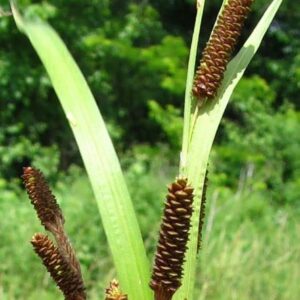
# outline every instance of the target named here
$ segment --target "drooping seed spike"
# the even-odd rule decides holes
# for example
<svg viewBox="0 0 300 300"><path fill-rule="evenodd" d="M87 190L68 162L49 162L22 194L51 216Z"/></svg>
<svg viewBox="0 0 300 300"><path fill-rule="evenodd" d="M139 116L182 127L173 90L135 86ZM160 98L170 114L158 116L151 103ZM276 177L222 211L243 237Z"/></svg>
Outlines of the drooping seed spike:
<svg viewBox="0 0 300 300"><path fill-rule="evenodd" d="M120 290L118 281L115 279L113 279L110 283L108 288L106 290L106 295L105 300L126 300L128 299L127 295L124 295Z"/></svg>
<svg viewBox="0 0 300 300"><path fill-rule="evenodd" d="M183 269L183 265L190 225L190 221L192 213L193 193L193 189L188 184L187 178L179 178L168 187L169 192L166 198L165 207L160 232L150 286L155 291L155 300L170 300L175 292L180 287Z"/></svg>
<svg viewBox="0 0 300 300"><path fill-rule="evenodd" d="M228 0L221 13L214 28L210 38L203 52L200 63L195 75L193 87L193 94L199 101L200 105L208 99L212 98L216 95L217 91L220 86L228 63L230 59L242 30L245 20L249 14L251 5L254 0Z"/></svg>
<svg viewBox="0 0 300 300"><path fill-rule="evenodd" d="M44 264L51 276L63 293L66 300L85 300L86 298L85 289L84 284L80 275L72 270L69 264L61 254L59 250L47 236L40 233L36 233L32 238L31 242L35 251L42 260Z"/></svg>
<svg viewBox="0 0 300 300"><path fill-rule="evenodd" d="M204 223L205 214L206 202L206 197L208 182L208 171L207 169L205 176L203 187L202 196L200 207L199 223L198 230L197 249L197 253L198 253L201 247L202 237L202 231Z"/></svg>
<svg viewBox="0 0 300 300"><path fill-rule="evenodd" d="M23 169L23 173L22 178L29 197L33 205L42 224L47 230L52 231L54 226L56 228L58 224L60 225L64 223L64 219L61 210L44 177L41 171L32 167L27 167Z"/></svg>
<svg viewBox="0 0 300 300"><path fill-rule="evenodd" d="M79 261L77 260L75 252L65 232L63 224L64 224L64 220L62 212L41 171L31 167L28 167L24 169L23 176L24 183L28 194L40 220L43 226L54 235L57 244L56 253L68 268L68 274L76 274L76 278L80 278L83 283ZM46 257L54 249L47 247L45 249L41 248L38 250ZM77 294L75 299L72 295L68 300L76 300L85 299L78 295ZM63 278L61 278L56 282L63 291L63 286L59 285L61 281L67 281ZM57 261L51 260L49 266L55 263Z"/></svg>

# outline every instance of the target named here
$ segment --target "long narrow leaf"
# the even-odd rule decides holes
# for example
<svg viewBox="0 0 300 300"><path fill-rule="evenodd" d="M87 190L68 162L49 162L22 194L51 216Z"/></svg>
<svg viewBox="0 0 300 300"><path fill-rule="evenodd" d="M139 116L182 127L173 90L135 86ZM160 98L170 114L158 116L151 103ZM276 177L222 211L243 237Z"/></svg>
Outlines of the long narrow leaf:
<svg viewBox="0 0 300 300"><path fill-rule="evenodd" d="M116 154L102 118L95 101L81 72L62 41L50 26L40 21L32 21L24 18L18 13L16 6L12 3L13 14L19 29L26 34L43 63L48 73L74 134L95 194L99 209L122 289L126 292L131 300L152 299L152 294L148 286L149 278L149 267L138 224L131 201ZM49 102L49 109L55 104ZM80 219L80 211L77 215Z"/></svg>
<svg viewBox="0 0 300 300"><path fill-rule="evenodd" d="M202 18L205 2L205 0L198 0L197 3L197 11L192 40L190 51L188 66L187 75L185 95L184 119L182 148L180 160L180 172L183 173L185 172L187 156L189 143L190 131L190 127L192 119L191 114L192 106L192 102L191 93L193 82L195 70L196 59L198 44L199 36L201 25Z"/></svg>
<svg viewBox="0 0 300 300"><path fill-rule="evenodd" d="M190 233L191 240L188 245L187 260L184 269L184 276L182 286L175 296L174 300L193 299L193 292L195 281L195 277L197 257L197 237L202 189L207 166L208 159L211 147L218 127L231 95L233 91L258 48L280 5L283 0L273 0L256 27L242 48L233 60L229 64L221 87L217 96L213 102L205 105L199 113L195 123L187 160L187 174L191 183L195 188L195 200L194 213L192 219L192 227Z"/></svg>

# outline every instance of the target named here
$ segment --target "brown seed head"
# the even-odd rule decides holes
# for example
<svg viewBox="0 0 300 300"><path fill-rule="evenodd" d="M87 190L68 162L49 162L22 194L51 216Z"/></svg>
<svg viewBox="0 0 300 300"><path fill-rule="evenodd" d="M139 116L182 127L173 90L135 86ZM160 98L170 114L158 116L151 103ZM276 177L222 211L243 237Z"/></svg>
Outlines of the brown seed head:
<svg viewBox="0 0 300 300"><path fill-rule="evenodd" d="M33 205L42 224L46 229L51 231L53 225L56 229L58 223L63 225L64 221L61 210L44 177L40 170L31 167L27 167L23 169L23 179L25 187Z"/></svg>
<svg viewBox="0 0 300 300"><path fill-rule="evenodd" d="M109 287L106 290L106 295L105 300L128 300L127 295L124 295L120 290L118 281L115 279L113 279L110 283Z"/></svg>
<svg viewBox="0 0 300 300"><path fill-rule="evenodd" d="M73 271L73 268L71 268L68 261L60 254L59 250L47 236L40 233L36 233L33 237L31 241L35 251L39 256L42 259L43 263L54 280L63 293L66 300L82 300L86 299L85 288L81 276L77 273Z"/></svg>
<svg viewBox="0 0 300 300"><path fill-rule="evenodd" d="M223 78L226 68L243 27L244 22L248 14L249 14L251 5L254 0L228 0L228 2L225 6L219 17L209 40L203 52L198 69L195 76L193 88L193 93L195 97L199 99L200 103L215 96Z"/></svg>
<svg viewBox="0 0 300 300"><path fill-rule="evenodd" d="M193 193L193 188L187 184L187 178L179 178L167 188L169 192L166 198L165 206L158 244L156 253L155 260L150 286L155 292L156 300L169 300L181 284L184 258L190 225L190 221L192 213Z"/></svg>

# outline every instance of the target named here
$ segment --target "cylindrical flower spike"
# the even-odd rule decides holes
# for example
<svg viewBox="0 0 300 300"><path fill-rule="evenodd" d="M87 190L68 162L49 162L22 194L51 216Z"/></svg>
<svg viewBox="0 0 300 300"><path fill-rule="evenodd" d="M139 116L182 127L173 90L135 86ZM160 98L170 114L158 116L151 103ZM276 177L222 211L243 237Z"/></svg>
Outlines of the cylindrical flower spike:
<svg viewBox="0 0 300 300"><path fill-rule="evenodd" d="M85 300L86 298L84 284L82 280L81 275L75 272L70 266L69 262L65 260L64 256L62 256L59 250L47 236L39 233L38 233L33 236L31 242L35 251L39 256L42 259L43 263L54 280L63 293L66 300Z"/></svg>
<svg viewBox="0 0 300 300"><path fill-rule="evenodd" d="M61 210L44 177L40 170L31 167L27 167L23 169L23 176L22 176L26 190L31 201L43 226L49 231L53 231L53 227L56 229L64 223L64 219Z"/></svg>
<svg viewBox="0 0 300 300"><path fill-rule="evenodd" d="M200 101L200 105L207 99L213 98L215 96L223 78L226 68L243 27L244 22L248 14L249 14L251 5L254 0L228 0L228 1L219 17L209 40L203 52L201 60L194 79L193 91L193 95Z"/></svg>
<svg viewBox="0 0 300 300"><path fill-rule="evenodd" d="M187 244L190 225L190 221L192 213L193 193L193 188L187 184L187 178L179 178L167 188L169 192L166 198L164 213L162 221L159 239L156 253L154 266L150 286L154 291L156 300L170 300L177 289L180 287L182 275L184 258Z"/></svg>

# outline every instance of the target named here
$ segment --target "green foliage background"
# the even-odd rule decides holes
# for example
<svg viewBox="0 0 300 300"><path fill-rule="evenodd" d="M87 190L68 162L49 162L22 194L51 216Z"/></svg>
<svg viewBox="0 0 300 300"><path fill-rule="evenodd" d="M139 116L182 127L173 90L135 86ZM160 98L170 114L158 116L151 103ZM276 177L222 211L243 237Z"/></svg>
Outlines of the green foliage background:
<svg viewBox="0 0 300 300"><path fill-rule="evenodd" d="M236 90L230 102L214 145L209 169L210 179L207 216L200 267L196 299L295 299L300 293L296 280L300 275L299 248L300 242L299 229L300 165L299 146L300 118L298 97L300 77L299 33L300 7L295 1L285 0L262 45ZM188 53L195 14L195 1L157 1L121 1L111 0L75 1L71 0L51 1L36 1L24 0L19 2L26 8L26 14L36 14L49 21L64 39L86 77L104 116L125 170L149 255L153 254L166 183L176 176L181 135L183 102ZM89 185L83 171L77 147L45 71L26 38L18 32L12 18L0 17L0 24L0 299L42 299L54 299L56 292L27 242L33 233L40 230L33 212L20 187L19 177L23 166L32 164L42 169L56 189L57 195L65 211L71 237L81 260L91 299L101 299L104 287L114 274L101 224ZM211 29L221 1L207 1L200 40L203 47ZM266 0L256 0L252 15L247 21L243 41L268 3ZM8 10L8 1L0 0L1 9Z"/></svg>

